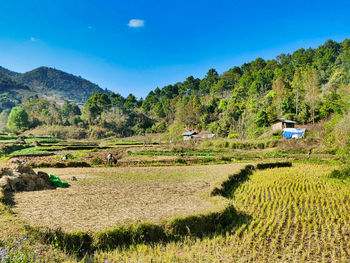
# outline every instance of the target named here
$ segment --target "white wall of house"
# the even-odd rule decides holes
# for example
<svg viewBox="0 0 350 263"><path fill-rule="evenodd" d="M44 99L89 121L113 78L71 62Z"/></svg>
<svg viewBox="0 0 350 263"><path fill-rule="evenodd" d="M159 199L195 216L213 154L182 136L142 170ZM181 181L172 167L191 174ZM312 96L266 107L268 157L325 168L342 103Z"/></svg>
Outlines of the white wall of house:
<svg viewBox="0 0 350 263"><path fill-rule="evenodd" d="M282 122L277 122L273 124L272 125L272 130L275 131L279 131L283 129Z"/></svg>

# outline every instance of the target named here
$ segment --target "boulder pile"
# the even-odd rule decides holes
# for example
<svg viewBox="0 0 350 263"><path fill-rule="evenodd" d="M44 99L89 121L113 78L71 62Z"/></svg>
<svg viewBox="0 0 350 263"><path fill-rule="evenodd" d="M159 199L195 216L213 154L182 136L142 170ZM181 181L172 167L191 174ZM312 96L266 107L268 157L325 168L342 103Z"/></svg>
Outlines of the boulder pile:
<svg viewBox="0 0 350 263"><path fill-rule="evenodd" d="M48 189L53 189L50 182L49 175L46 173L40 171L37 173L30 167L27 162L16 159L12 159L6 167L0 168L0 187L7 191L17 192L20 191L30 191Z"/></svg>

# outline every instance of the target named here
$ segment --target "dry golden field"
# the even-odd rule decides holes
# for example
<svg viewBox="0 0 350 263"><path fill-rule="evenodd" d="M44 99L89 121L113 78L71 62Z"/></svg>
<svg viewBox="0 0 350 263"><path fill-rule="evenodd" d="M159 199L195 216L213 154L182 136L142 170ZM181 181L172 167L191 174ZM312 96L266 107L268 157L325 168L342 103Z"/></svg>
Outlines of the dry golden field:
<svg viewBox="0 0 350 263"><path fill-rule="evenodd" d="M193 214L219 209L218 203L209 200L210 188L224 180L229 175L239 170L245 164L229 164L225 165L189 166L154 167L119 167L44 169L40 169L70 182L71 187L63 189L48 190L31 192L22 192L15 195L13 211L21 218L32 225L37 225L53 227L61 227L64 231L79 230L91 231L102 230L114 226L118 223L133 223L139 221L143 221L158 223L163 220L183 215ZM72 175L76 176L78 181L69 181Z"/></svg>
<svg viewBox="0 0 350 263"><path fill-rule="evenodd" d="M241 182L232 194L233 198L215 197L209 196L212 190L231 175L243 168L244 164L154 167L117 167L41 169L67 180L73 175L78 178L78 182L71 182L71 188L46 191L19 193L14 194L15 205L11 209L17 213L15 217L5 213L0 219L11 231L22 231L20 222L53 227L61 227L68 232L75 230L102 231L119 223L127 225L132 222L152 222L157 223L180 215L209 214L214 211L223 211L226 206L231 205L236 209L239 216L244 219L228 229L226 233L218 231L206 234L201 237L191 234L191 229L178 240L169 240L152 244L140 244L109 250L96 250L82 258L67 254L63 256L61 250L43 247L42 254L33 257L39 261L47 258L52 261L113 262L331 262L350 263L350 181L328 178L328 174L337 167L330 165L295 162L292 167L261 170L256 170L248 179ZM56 257L54 251L60 252Z"/></svg>
<svg viewBox="0 0 350 263"><path fill-rule="evenodd" d="M90 259L96 262L344 262L350 262L350 184L326 177L334 168L326 165L296 164L289 168L278 168L255 172L250 178L237 189L231 202L238 210L251 218L249 223L241 225L238 229L226 234L202 239L193 239L189 238L179 243L158 244L154 247L146 245L137 245L125 250L121 249L110 252L98 252Z"/></svg>

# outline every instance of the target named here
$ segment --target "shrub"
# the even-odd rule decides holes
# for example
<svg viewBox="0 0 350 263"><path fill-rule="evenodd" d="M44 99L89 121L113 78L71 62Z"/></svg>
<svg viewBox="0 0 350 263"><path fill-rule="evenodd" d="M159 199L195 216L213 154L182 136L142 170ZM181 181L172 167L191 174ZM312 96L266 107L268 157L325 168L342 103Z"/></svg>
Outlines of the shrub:
<svg viewBox="0 0 350 263"><path fill-rule="evenodd" d="M97 139L106 138L107 134L109 130L108 129L96 126L91 126L90 129L90 137ZM113 132L112 137L114 134Z"/></svg>
<svg viewBox="0 0 350 263"><path fill-rule="evenodd" d="M348 160L350 157L350 113L349 113L343 117L339 115L335 115L332 120L325 124L323 134L325 135L323 143L330 151L337 152L341 156L344 161Z"/></svg>
<svg viewBox="0 0 350 263"><path fill-rule="evenodd" d="M212 157L204 157L206 158L202 158L201 161L203 163L215 162L216 160L216 158Z"/></svg>
<svg viewBox="0 0 350 263"><path fill-rule="evenodd" d="M174 160L174 163L177 164L187 164L186 160L182 158L178 158Z"/></svg>
<svg viewBox="0 0 350 263"><path fill-rule="evenodd" d="M90 152L98 152L98 149L96 148L92 149L91 148Z"/></svg>
<svg viewBox="0 0 350 263"><path fill-rule="evenodd" d="M3 154L10 154L15 151L17 151L28 148L31 146L20 144L7 144L5 145L1 145L0 148L0 152L1 156Z"/></svg>
<svg viewBox="0 0 350 263"><path fill-rule="evenodd" d="M231 159L233 158L229 157L222 156L220 159L221 161L230 162L233 160Z"/></svg>
<svg viewBox="0 0 350 263"><path fill-rule="evenodd" d="M350 165L349 165L344 168L340 170L333 170L329 176L331 178L346 180L344 179L350 179Z"/></svg>
<svg viewBox="0 0 350 263"><path fill-rule="evenodd" d="M257 146L257 148L262 149L266 148L265 147L265 144L263 143L258 143Z"/></svg>
<svg viewBox="0 0 350 263"><path fill-rule="evenodd" d="M71 123L72 124L76 126L77 126L81 123L83 123L83 121L80 116L79 116L75 115L77 116L73 116L70 121Z"/></svg>
<svg viewBox="0 0 350 263"><path fill-rule="evenodd" d="M205 141L203 144L204 147L209 147L213 146L213 142L209 141Z"/></svg>
<svg viewBox="0 0 350 263"><path fill-rule="evenodd" d="M66 162L66 167L91 167L91 165L86 162L68 162L67 164Z"/></svg>
<svg viewBox="0 0 350 263"><path fill-rule="evenodd" d="M53 162L52 167L59 168L65 168L66 166L66 164L64 163L56 162L58 163L54 163Z"/></svg>
<svg viewBox="0 0 350 263"><path fill-rule="evenodd" d="M103 164L103 160L99 157L95 157L91 160L91 164L94 165L99 165Z"/></svg>
<svg viewBox="0 0 350 263"><path fill-rule="evenodd" d="M70 139L82 139L87 138L87 132L86 130L82 128L78 128L74 126L63 126L55 125L53 126L44 126L38 127L33 130L31 130L31 133L33 133L37 136L45 136L49 135L55 138L64 139L72 138Z"/></svg>
<svg viewBox="0 0 350 263"><path fill-rule="evenodd" d="M238 137L238 133L232 133L234 134L229 134L227 138L230 139L237 139Z"/></svg>

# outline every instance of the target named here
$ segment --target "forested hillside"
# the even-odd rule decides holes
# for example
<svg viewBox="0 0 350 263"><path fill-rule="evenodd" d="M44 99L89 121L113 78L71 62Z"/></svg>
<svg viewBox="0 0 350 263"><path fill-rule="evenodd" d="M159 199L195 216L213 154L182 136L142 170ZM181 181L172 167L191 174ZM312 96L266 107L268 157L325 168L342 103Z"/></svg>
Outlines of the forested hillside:
<svg viewBox="0 0 350 263"><path fill-rule="evenodd" d="M51 100L73 100L77 102L84 103L92 94L103 92L109 94L109 91L103 90L97 85L80 77L72 75L56 69L45 67L41 67L22 74L20 73L14 72L0 66L0 87L1 95L8 95L8 101L13 102L12 104L7 102L0 110L5 109L11 109L14 105L18 105L26 97L34 95L45 95L51 98Z"/></svg>
<svg viewBox="0 0 350 263"><path fill-rule="evenodd" d="M74 100L78 102L85 102L91 95L95 93L104 92L99 86L91 82L80 77L75 76L56 69L45 67L41 67L32 71L21 74L16 77L19 82L29 86L29 87L38 92L43 93L50 96L55 97L62 99L67 99Z"/></svg>
<svg viewBox="0 0 350 263"><path fill-rule="evenodd" d="M349 102L350 66L350 40L346 40L340 43L330 40L315 49L300 49L291 54L281 54L274 59L266 61L260 57L239 67L234 67L220 75L214 69L210 69L203 79L188 77L184 82L171 85L150 92L140 108L144 112L158 123L164 123L166 127L175 119L178 123L182 123L189 129L207 129L222 136L230 135L244 137L258 135L274 120L282 117L296 120L300 123L311 123L327 118L333 113L342 113Z"/></svg>
<svg viewBox="0 0 350 263"><path fill-rule="evenodd" d="M347 39L340 43L330 40L315 49L300 49L291 54L281 54L274 59L265 61L261 58L229 69L221 75L214 69L209 69L205 77L201 79L190 76L184 81L153 90L143 99L138 99L131 94L125 98L121 95L112 93L108 95L102 93L91 96L86 102L82 111L78 111L76 105L66 102L63 108L39 98L27 98L22 107L28 112L30 128L45 125L74 125L84 129L89 129L90 134L100 137L115 135L120 136L149 133L167 132L175 136L186 130L208 130L221 137L238 138L252 138L269 131L269 125L278 118L284 118L296 120L301 124L313 123L328 119L335 114L341 115L346 114L350 100L350 40ZM15 78L30 86L42 86L42 91L49 89L76 92L74 96L82 94L81 99L88 95L84 91L89 82L56 70L41 68Z"/></svg>
<svg viewBox="0 0 350 263"><path fill-rule="evenodd" d="M24 94L28 94L27 95L31 94L29 89L30 88L25 85L19 83L14 80L6 75L0 70L0 112L4 111L2 110L10 109L21 102L22 97L23 98Z"/></svg>

